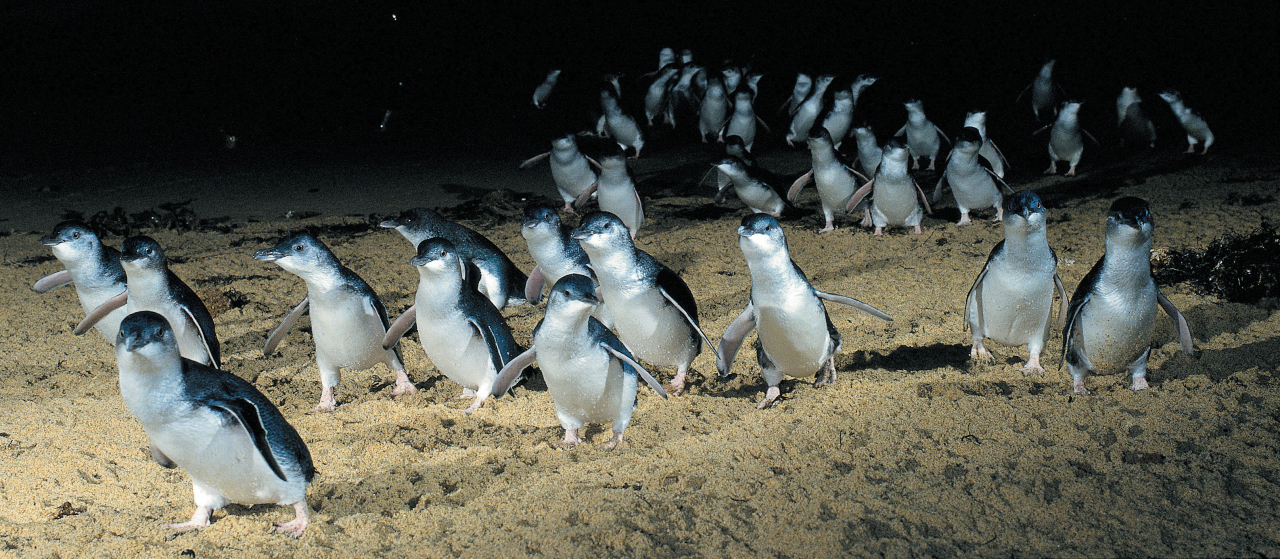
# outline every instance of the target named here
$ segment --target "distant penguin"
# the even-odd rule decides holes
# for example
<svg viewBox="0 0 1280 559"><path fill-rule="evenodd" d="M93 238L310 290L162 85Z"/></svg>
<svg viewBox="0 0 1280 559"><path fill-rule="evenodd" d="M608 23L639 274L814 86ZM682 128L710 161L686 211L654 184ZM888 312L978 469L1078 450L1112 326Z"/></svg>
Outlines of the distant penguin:
<svg viewBox="0 0 1280 559"><path fill-rule="evenodd" d="M820 125L827 130L834 145L837 150L848 133L852 123L854 109L851 90L843 89L834 92L832 105ZM809 134L812 135L812 129Z"/></svg>
<svg viewBox="0 0 1280 559"><path fill-rule="evenodd" d="M676 55L674 49L668 47L664 47L659 51L658 72L676 62Z"/></svg>
<svg viewBox="0 0 1280 559"><path fill-rule="evenodd" d="M1138 93L1136 88L1123 87L1116 103L1121 146L1142 147L1154 148L1156 136L1156 130L1154 125L1143 110L1142 100Z"/></svg>
<svg viewBox="0 0 1280 559"><path fill-rule="evenodd" d="M744 72L742 68L731 64L727 64L721 69L721 73L726 90L732 94L738 90L742 80ZM753 91L753 98L755 94Z"/></svg>
<svg viewBox="0 0 1280 559"><path fill-rule="evenodd" d="M1203 117L1185 105L1180 93L1172 89L1160 93L1160 97L1167 102L1186 132L1189 145L1186 153L1195 153L1195 148L1197 144L1203 143L1201 154L1205 154L1214 141L1214 136Z"/></svg>
<svg viewBox="0 0 1280 559"><path fill-rule="evenodd" d="M988 339L1001 344L1027 346L1029 357L1022 371L1027 374L1044 373L1039 357L1053 330L1053 299L1055 287L1060 296L1059 328L1065 325L1067 297L1064 287L1056 272L1057 259L1046 238L1047 213L1038 196L1031 191L1020 191L1004 199L1004 239L994 246L966 298L966 326L972 333L971 359L994 360L983 342Z"/></svg>
<svg viewBox="0 0 1280 559"><path fill-rule="evenodd" d="M802 103L792 119L789 131L786 137L787 145L794 146L795 141L806 141L810 130L822 112L825 105L824 96L827 88L834 81L835 75L823 75L815 79L811 90L806 100Z"/></svg>
<svg viewBox="0 0 1280 559"><path fill-rule="evenodd" d="M212 317L204 304L194 292L168 268L164 251L154 239L144 236L135 236L125 239L120 254L120 263L126 275L127 291L105 301L77 325L74 334L81 335L120 306L125 306L128 314L146 310L160 313L170 325L184 357L220 369L220 347Z"/></svg>
<svg viewBox="0 0 1280 559"><path fill-rule="evenodd" d="M866 89L878 81L879 77L869 74L862 74L857 77L850 89L852 96L853 109L856 111L859 99Z"/></svg>
<svg viewBox="0 0 1280 559"><path fill-rule="evenodd" d="M753 148L757 133L757 123L763 126L763 122L759 119L754 110L754 94L749 90L737 90L732 96L734 109L727 126L722 134L722 138L729 136L737 136L742 139L746 150L750 152ZM766 132L769 129L765 125Z"/></svg>
<svg viewBox="0 0 1280 559"><path fill-rule="evenodd" d="M1153 220L1146 201L1133 197L1124 197L1113 202L1106 219L1106 253L1083 278L1071 298L1066 325L1064 329L1064 362L1072 375L1074 393L1089 396L1084 380L1088 373L1107 374L1127 369L1131 376L1133 390L1147 389L1147 365L1158 306L1174 320L1184 354L1193 355L1193 342L1186 319L1159 291L1152 278L1150 260Z"/></svg>
<svg viewBox="0 0 1280 559"><path fill-rule="evenodd" d="M846 204L860 185L870 180L856 171L840 157L832 142L832 138L827 129L822 127L814 127L808 140L812 162L812 168L793 183L787 195L787 200L794 203L800 191L809 181L813 181L819 193L826 226L818 232L821 234L835 231L834 216L837 211L844 214Z"/></svg>
<svg viewBox="0 0 1280 559"><path fill-rule="evenodd" d="M549 72L542 83L536 87L532 97L532 102L535 107L539 109L545 108L546 102L556 85L561 72L558 68Z"/></svg>
<svg viewBox="0 0 1280 559"><path fill-rule="evenodd" d="M523 350L516 345L509 326L495 305L465 283L463 278L465 265L454 245L446 239L436 237L424 240L418 246L417 255L408 262L418 269L420 279L414 305L404 312L387 331L382 343L383 348L392 348L408 330L417 323L419 338L426 355L440 372L463 388L459 399L475 398L473 402L465 411L469 413L479 409L493 392L494 382L504 365Z"/></svg>
<svg viewBox="0 0 1280 559"><path fill-rule="evenodd" d="M625 158L620 154L611 154L601 158L602 165L597 193L600 210L612 213L620 218L627 227L633 240L644 223L645 216L642 202L630 173Z"/></svg>
<svg viewBox="0 0 1280 559"><path fill-rule="evenodd" d="M774 186L770 185L759 170L745 165L740 159L729 156L713 166L727 179L727 183L721 184L714 202L722 204L731 185L739 199L753 212L765 213L777 217L787 208L787 204Z"/></svg>
<svg viewBox="0 0 1280 559"><path fill-rule="evenodd" d="M945 133L928 119L924 113L923 102L919 100L914 100L903 103L908 113L908 122L893 136L900 137L905 134L912 161L912 169L919 169L919 158L924 157L929 157L930 163L927 170L935 170L937 158L941 143L939 139L946 140Z"/></svg>
<svg viewBox="0 0 1280 559"><path fill-rule="evenodd" d="M708 136L717 137L726 126L730 111L730 101L724 87L722 79L717 76L712 76L707 79L706 91L699 108L699 132L703 143L708 143Z"/></svg>
<svg viewBox="0 0 1280 559"><path fill-rule="evenodd" d="M956 225L963 226L971 223L969 215L971 209L994 208L997 212L992 222L998 222L1003 220L1002 191L1012 194L1012 190L994 171L987 160L979 155L983 141L978 129L966 126L955 142L955 146L949 154L946 167L936 186L932 199L934 203L941 201L943 182L949 183L962 216Z"/></svg>
<svg viewBox="0 0 1280 559"><path fill-rule="evenodd" d="M723 377L729 374L736 354L747 334L753 329L757 330L756 348L757 359L768 387L764 398L756 408L763 409L773 404L780 395L779 385L784 376L801 377L816 376L815 387L836 381L834 355L840 348L842 338L827 314L823 300L842 303L884 320L893 320L888 315L855 299L814 290L803 272L790 257L784 233L776 219L763 214L754 214L744 218L738 230L739 245L750 270L752 286L747 307L730 325L721 341L717 369Z"/></svg>
<svg viewBox="0 0 1280 559"><path fill-rule="evenodd" d="M460 224L445 219L436 211L424 208L415 208L404 212L397 218L381 222L380 227L394 229L403 236L415 247L428 238L441 237L450 241L456 248L460 257L467 265L467 279L497 307L501 309L509 305L526 303L522 293L528 277L495 245L482 235ZM479 277L472 277L471 272L477 272Z"/></svg>
<svg viewBox="0 0 1280 559"><path fill-rule="evenodd" d="M794 84L792 93L778 110L780 114L784 112L789 115L793 115L799 110L800 106L807 97L812 88L813 81L810 75L806 73L798 73Z"/></svg>
<svg viewBox="0 0 1280 559"><path fill-rule="evenodd" d="M272 333L263 349L264 356L271 355L301 315L308 312L311 317L311 328L321 380L322 394L314 412L332 411L336 408L335 388L340 381L340 368L365 371L381 362L394 372L396 379L392 396L415 393L416 389L406 373L398 348L382 349L382 341L390 324L385 307L372 288L354 272L343 265L323 242L306 233L298 233L284 238L272 248L259 250L252 256L256 260L273 263L304 280L308 293Z"/></svg>
<svg viewBox="0 0 1280 559"><path fill-rule="evenodd" d="M196 509L188 522L167 525L178 532L209 526L211 513L230 503L292 505L295 511L295 519L278 526L278 531L299 537L308 525L310 509L306 501L306 489L316 474L307 446L273 403L250 383L234 375L181 357L175 335L165 318L155 312L141 311L129 314L121 324L116 344L120 391L124 404L146 431L152 457L164 468L180 467L191 476Z"/></svg>
<svg viewBox="0 0 1280 559"><path fill-rule="evenodd" d="M45 293L72 282L83 310L87 316L108 300L126 293L126 275L120 263L119 251L104 244L86 223L72 220L59 223L55 226L52 233L41 238L40 242L49 247L65 269L38 280L33 286L33 290L39 293ZM114 343L121 322L127 314L122 304L105 315L94 326L110 343Z"/></svg>
<svg viewBox="0 0 1280 559"><path fill-rule="evenodd" d="M1043 128L1037 133L1046 129L1050 130L1048 149L1051 160L1049 168L1043 174L1055 174L1057 161L1068 161L1070 166L1066 176L1074 176L1077 166L1080 161L1084 148L1084 139L1086 135L1096 143L1092 136L1079 125L1079 112L1082 102L1068 101L1062 104L1054 123Z"/></svg>
<svg viewBox="0 0 1280 559"><path fill-rule="evenodd" d="M552 288L545 316L534 329L532 346L509 362L500 373L495 386L504 391L519 373L536 360L555 406L556 414L566 434L559 445L571 447L582 443L577 431L589 422L612 422L613 437L603 446L606 450L617 448L635 410L638 377L642 377L649 386L663 398L667 397L666 392L650 373L641 366L622 342L592 315L600 301L595 292L595 285L590 278L577 274L563 276Z"/></svg>
<svg viewBox="0 0 1280 559"><path fill-rule="evenodd" d="M683 391L688 370L704 343L713 348L699 326L696 302L686 283L673 271L642 250L636 248L621 220L606 211L587 215L572 234L588 255L592 269L599 283L599 291L604 302L610 309L619 338L638 358L654 365L676 367L678 372L671 382L672 392L678 394Z"/></svg>
<svg viewBox="0 0 1280 559"><path fill-rule="evenodd" d="M615 90L611 88L603 88L599 91L603 113L597 124L597 133L613 138L622 150L633 149L635 153L633 157L638 158L644 145L643 135L636 121L630 116L624 113L620 107L618 97Z"/></svg>
<svg viewBox="0 0 1280 559"><path fill-rule="evenodd" d="M908 148L895 139L884 146L881 161L872 180L858 190L846 206L846 211L851 211L870 193L872 200L870 210L873 224L875 228L874 235L882 235L884 227L891 225L913 227L913 234L922 234L920 223L924 213L932 213L925 195L908 171L907 161L909 157Z"/></svg>
<svg viewBox="0 0 1280 559"><path fill-rule="evenodd" d="M661 70L658 75L647 88L644 103L645 115L649 126L653 126L655 118L661 115L664 123L675 127L673 107L670 97L670 91L673 84L672 80L679 74L680 70L677 66L671 65Z"/></svg>
<svg viewBox="0 0 1280 559"><path fill-rule="evenodd" d="M973 111L966 114L964 128L972 127L978 131L982 139L982 145L977 154L986 159L997 176L1003 179L1008 163L1003 154L988 136L986 130L986 111Z"/></svg>
<svg viewBox="0 0 1280 559"><path fill-rule="evenodd" d="M704 68L696 64L690 63L682 63L679 76L672 87L670 94L672 105L683 110L697 111L700 106L707 84L707 76Z"/></svg>
<svg viewBox="0 0 1280 559"><path fill-rule="evenodd" d="M1019 94L1019 98L1029 90L1031 94L1031 105L1037 121L1041 120L1041 113L1055 107L1055 100L1058 89L1060 89L1054 81L1053 72L1056 60L1051 58L1041 68L1036 78Z"/></svg>
<svg viewBox="0 0 1280 559"><path fill-rule="evenodd" d="M853 129L853 134L857 142L857 161L860 165L864 176L874 176L881 160L883 148L879 145L878 140L870 126L865 124Z"/></svg>
<svg viewBox="0 0 1280 559"><path fill-rule="evenodd" d="M544 159L549 159L553 179L564 204L563 212L575 214L575 207L579 207L591 197L596 188L597 174L591 167L600 168L599 163L581 153L578 147L575 134L571 133L552 140L552 150L524 161L519 168L526 169L535 165Z"/></svg>

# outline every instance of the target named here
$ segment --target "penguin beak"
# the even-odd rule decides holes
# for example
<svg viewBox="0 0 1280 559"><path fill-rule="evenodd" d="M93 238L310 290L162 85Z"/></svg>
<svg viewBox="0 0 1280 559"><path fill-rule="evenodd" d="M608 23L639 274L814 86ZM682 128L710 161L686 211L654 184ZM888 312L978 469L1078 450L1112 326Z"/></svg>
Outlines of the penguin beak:
<svg viewBox="0 0 1280 559"><path fill-rule="evenodd" d="M570 236L576 240L583 240L591 237L594 233L594 231L579 228L572 231Z"/></svg>
<svg viewBox="0 0 1280 559"><path fill-rule="evenodd" d="M434 261L435 259L428 256L423 255L419 255L414 257L410 259L409 264L416 266L424 266Z"/></svg>
<svg viewBox="0 0 1280 559"><path fill-rule="evenodd" d="M135 352L148 345L151 341L148 337L138 334L136 332L124 339L126 349L131 352Z"/></svg>
<svg viewBox="0 0 1280 559"><path fill-rule="evenodd" d="M281 252L275 249L262 249L254 252L253 259L266 262L274 262L280 259L284 256Z"/></svg>
<svg viewBox="0 0 1280 559"><path fill-rule="evenodd" d="M64 242L64 240L56 236L52 235L43 236L40 240L40 243L47 246L55 246Z"/></svg>
<svg viewBox="0 0 1280 559"><path fill-rule="evenodd" d="M385 220L378 225L383 228L391 228L393 229L398 227L401 225L395 220Z"/></svg>
<svg viewBox="0 0 1280 559"><path fill-rule="evenodd" d="M740 226L737 231L740 237L745 237L750 236L752 232L748 228L744 226Z"/></svg>

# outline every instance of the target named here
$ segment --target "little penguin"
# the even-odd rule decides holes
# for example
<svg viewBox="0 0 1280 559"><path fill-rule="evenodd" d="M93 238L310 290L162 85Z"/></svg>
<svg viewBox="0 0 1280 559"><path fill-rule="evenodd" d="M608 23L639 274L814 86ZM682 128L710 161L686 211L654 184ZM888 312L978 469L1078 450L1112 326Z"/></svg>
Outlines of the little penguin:
<svg viewBox="0 0 1280 559"><path fill-rule="evenodd" d="M865 176L874 176L880 163L883 149L870 126L865 124L854 128L852 132L857 142L857 156L855 163L859 164Z"/></svg>
<svg viewBox="0 0 1280 559"><path fill-rule="evenodd" d="M120 264L119 251L109 246L104 245L88 225L80 221L71 220L58 223L52 233L41 238L40 242L49 247L65 269L38 280L32 287L38 293L45 293L72 282L83 310L87 315L108 300L125 293L126 287L126 275ZM96 323L95 327L110 343L114 343L121 322L127 314L126 309L117 307Z"/></svg>
<svg viewBox="0 0 1280 559"><path fill-rule="evenodd" d="M1130 146L1154 148L1156 136L1156 130L1154 125L1144 112L1142 105L1142 100L1135 87L1123 87L1116 103L1117 108L1118 126L1121 138L1120 145L1124 146L1127 142Z"/></svg>
<svg viewBox="0 0 1280 559"><path fill-rule="evenodd" d="M1055 122L1037 131L1038 133L1046 129L1050 130L1050 137L1048 145L1048 151L1051 158L1051 164L1044 174L1055 174L1057 161L1068 161L1070 166L1066 176L1074 176L1084 148L1084 136L1097 143L1096 139L1079 125L1079 110L1084 102L1068 101L1063 103L1059 111Z"/></svg>
<svg viewBox="0 0 1280 559"><path fill-rule="evenodd" d="M661 70L658 75L649 85L646 91L644 103L644 109L647 122L651 128L654 124L654 119L661 114L664 118L664 122L674 127L674 107L671 96L672 79L679 74L680 68L674 64L671 64Z"/></svg>
<svg viewBox="0 0 1280 559"><path fill-rule="evenodd" d="M167 267L167 260L161 246L153 239L144 235L126 238L122 246L120 262L125 273L128 289L123 293L105 301L77 325L74 333L79 336L115 310L124 305L128 314L145 310L160 313L169 323L184 357L220 369L220 348L211 314L196 294Z"/></svg>
<svg viewBox="0 0 1280 559"><path fill-rule="evenodd" d="M786 99L777 112L781 115L784 111L789 115L795 115L803 101L807 98L812 88L813 81L811 76L806 73L797 73L796 79L791 96Z"/></svg>
<svg viewBox="0 0 1280 559"><path fill-rule="evenodd" d="M884 227L894 225L913 227L913 234L922 234L920 223L925 212L932 214L927 198L908 170L909 149L894 138L884 146L880 163L873 178L855 192L846 206L846 211L851 212L869 193L872 198L870 212L875 229L874 235L882 235Z"/></svg>
<svg viewBox="0 0 1280 559"><path fill-rule="evenodd" d="M340 369L363 370L382 362L396 374L393 396L416 393L416 389L407 375L398 347L383 349L382 341L390 325L385 307L373 289L357 274L343 265L325 244L307 233L297 233L282 239L273 248L257 250L252 257L256 260L273 263L304 280L308 293L270 335L263 349L264 356L271 355L298 319L305 313L309 313L322 389L320 399L313 412L333 411L337 405L334 390L341 378Z"/></svg>
<svg viewBox="0 0 1280 559"><path fill-rule="evenodd" d="M868 88L879 80L877 76L870 74L862 74L857 77L851 87L852 96L853 110L856 111L860 97L865 91Z"/></svg>
<svg viewBox="0 0 1280 559"><path fill-rule="evenodd" d="M687 371L705 341L709 349L714 347L699 327L696 301L685 282L673 271L642 250L636 248L621 220L607 212L597 212L584 217L582 223L572 233L589 257L591 268L598 282L602 300L610 309L618 336L638 358L655 365L677 367L677 374L670 384L672 393L679 394L684 388Z"/></svg>
<svg viewBox="0 0 1280 559"><path fill-rule="evenodd" d="M725 180L719 182L715 203L723 202L731 185L738 198L754 212L768 213L778 218L787 207L787 204L775 188L767 182L758 169L749 167L739 158L729 156L714 165L715 168Z"/></svg>
<svg viewBox="0 0 1280 559"><path fill-rule="evenodd" d="M488 297L494 305L500 309L510 305L526 303L522 295L527 278L497 246L484 236L460 224L445 219L436 211L424 208L415 208L404 212L398 218L381 222L380 227L395 229L416 248L423 240L434 237L442 237L453 243L467 267L467 281Z"/></svg>
<svg viewBox="0 0 1280 559"><path fill-rule="evenodd" d="M727 376L744 338L753 328L757 329L756 350L758 362L768 387L764 398L756 408L761 409L774 405L780 395L779 384L784 376L805 377L816 375L814 387L834 382L836 378L834 355L840 348L842 338L827 314L823 300L844 304L884 320L893 320L889 315L855 299L816 290L790 256L784 232L775 218L762 214L745 216L738 230L739 246L747 262L751 275L752 285L747 308L731 323L720 344L717 368L721 376Z"/></svg>
<svg viewBox="0 0 1280 559"><path fill-rule="evenodd" d="M969 215L970 210L990 207L997 210L993 222L1000 222L1003 218L1002 191L1012 194L1012 190L993 170L986 159L980 156L980 150L983 143L981 135L975 127L965 127L948 156L947 165L935 188L932 199L935 204L941 200L943 183L949 183L962 216L956 225L963 226L971 223Z"/></svg>
<svg viewBox="0 0 1280 559"><path fill-rule="evenodd" d="M819 193L826 226L818 232L821 234L835 231L834 214L838 211L844 214L846 204L860 185L870 180L856 171L840 157L833 144L833 139L826 127L814 127L808 140L812 162L812 168L793 182L786 199L794 203L800 191L809 181L813 181Z"/></svg>
<svg viewBox="0 0 1280 559"><path fill-rule="evenodd" d="M1148 388L1146 377L1152 335L1159 306L1174 320L1183 352L1194 356L1193 341L1186 318L1159 291L1151 275L1150 255L1154 223L1146 200L1134 197L1124 197L1113 202L1106 219L1106 249L1104 255L1079 283L1070 301L1067 323L1064 329L1064 362L1072 375L1075 394L1089 395L1084 380L1087 373L1107 374L1127 369L1132 379L1132 391Z"/></svg>
<svg viewBox="0 0 1280 559"><path fill-rule="evenodd" d="M733 107L733 112L725 129L721 134L720 140L724 141L726 137L736 136L742 139L745 148L748 152L752 150L757 133L757 125L769 131L767 126L756 114L753 106L755 95L748 89L741 89L732 93Z"/></svg>
<svg viewBox="0 0 1280 559"><path fill-rule="evenodd" d="M173 331L163 315L149 311L131 312L120 325L116 346L120 390L124 403L146 432L153 458L164 468L180 467L191 476L196 510L187 522L168 525L180 532L209 526L211 513L230 503L292 505L296 518L277 527L280 532L299 537L309 522L310 509L306 501L306 490L316 473L307 445L274 405L250 383L234 375L182 357Z"/></svg>
<svg viewBox="0 0 1280 559"><path fill-rule="evenodd" d="M919 158L928 156L930 163L926 170L935 170L937 157L941 144L940 139L946 141L946 135L926 117L923 108L923 101L914 100L903 103L908 113L908 122L895 134L895 138L905 134L912 161L912 169L919 169Z"/></svg>
<svg viewBox="0 0 1280 559"><path fill-rule="evenodd" d="M587 422L612 422L612 437L603 447L611 450L621 443L636 406L638 377L642 377L651 388L665 399L668 395L653 376L638 363L624 344L592 315L600 300L595 293L595 285L590 278L579 274L569 274L557 281L551 289L545 316L534 329L532 346L509 362L500 373L495 386L504 392L524 368L537 361L565 435L559 446L572 447L582 442L577 433Z"/></svg>
<svg viewBox="0 0 1280 559"><path fill-rule="evenodd" d="M534 204L524 209L521 233L528 245L530 253L536 265L530 275L525 290L526 300L539 301L544 285L553 285L566 275L575 274L590 276L589 259L579 243L570 236L571 228L563 224L558 215L550 207ZM594 316L607 327L611 327L613 323L606 306L602 304L597 307Z"/></svg>
<svg viewBox="0 0 1280 559"><path fill-rule="evenodd" d="M1181 95L1178 91L1170 89L1160 93L1160 97L1167 102L1186 132L1189 145L1186 153L1195 153L1195 148L1197 144L1203 143L1203 147L1200 153L1204 154L1214 141L1214 136L1203 117L1185 105Z"/></svg>
<svg viewBox="0 0 1280 559"><path fill-rule="evenodd" d="M822 75L815 80L808 96L796 112L791 123L789 132L786 137L787 145L794 146L794 141L807 139L809 132L824 109L824 95L827 88L836 78L832 75Z"/></svg>
<svg viewBox="0 0 1280 559"><path fill-rule="evenodd" d="M1037 121L1041 121L1041 113L1055 107L1055 96L1059 88L1053 80L1053 71L1056 64L1056 59L1050 59L1043 64L1036 78L1019 95L1019 100L1030 89L1031 95L1031 105Z"/></svg>
<svg viewBox="0 0 1280 559"><path fill-rule="evenodd" d="M821 123L822 127L827 130L837 150L847 135L852 124L854 107L851 89L842 89L834 92L831 109L826 113ZM812 129L808 135L812 138Z"/></svg>
<svg viewBox="0 0 1280 559"><path fill-rule="evenodd" d="M982 145L977 153L986 159L997 176L1003 178L1008 167L1008 162L1003 154L988 136L986 129L986 111L973 111L966 114L964 128L972 127L978 131L982 139Z"/></svg>
<svg viewBox="0 0 1280 559"><path fill-rule="evenodd" d="M639 158L644 142L643 134L634 118L624 112L620 107L616 89L609 87L603 87L600 91L601 104L603 113L597 124L597 133L613 138L620 148L625 150L629 148L634 150L634 158Z"/></svg>
<svg viewBox="0 0 1280 559"><path fill-rule="evenodd" d="M543 82L536 87L532 97L532 102L535 107L539 109L545 108L547 99L549 98L557 83L562 70L554 69L549 71Z"/></svg>
<svg viewBox="0 0 1280 559"><path fill-rule="evenodd" d="M600 210L612 213L620 218L626 225L633 240L644 223L645 218L643 205L624 157L620 152L601 157L601 169L597 197Z"/></svg>
<svg viewBox="0 0 1280 559"><path fill-rule="evenodd" d="M1044 373L1039 357L1052 331L1054 290L1059 294L1059 328L1065 323L1067 295L1056 270L1057 258L1046 239L1046 211L1037 194L1023 190L1004 199L1004 239L994 246L966 298L966 325L972 332L971 358L994 361L983 340L989 339L1001 344L1027 346L1029 357L1022 371L1027 374Z"/></svg>
<svg viewBox="0 0 1280 559"><path fill-rule="evenodd" d="M706 92L699 105L699 133L703 143L708 143L708 136L717 138L727 124L730 112L730 100L721 78L713 75L707 79Z"/></svg>
<svg viewBox="0 0 1280 559"><path fill-rule="evenodd" d="M418 254L408 262L419 270L420 279L414 305L404 312L388 330L382 344L383 348L392 348L416 322L423 351L441 373L464 388L458 399L476 398L465 411L469 413L479 409L493 392L494 382L499 371L520 351L505 320L495 305L465 283L463 278L465 265L453 243L443 238L429 238L418 244Z"/></svg>
<svg viewBox="0 0 1280 559"><path fill-rule="evenodd" d="M518 167L522 170L530 168L545 159L549 159L553 179L564 204L563 210L567 213L575 213L575 208L583 205L594 194L597 184L597 171L591 168L600 169L600 164L593 159L582 154L578 147L575 134L570 133L552 140L552 150L526 160Z"/></svg>

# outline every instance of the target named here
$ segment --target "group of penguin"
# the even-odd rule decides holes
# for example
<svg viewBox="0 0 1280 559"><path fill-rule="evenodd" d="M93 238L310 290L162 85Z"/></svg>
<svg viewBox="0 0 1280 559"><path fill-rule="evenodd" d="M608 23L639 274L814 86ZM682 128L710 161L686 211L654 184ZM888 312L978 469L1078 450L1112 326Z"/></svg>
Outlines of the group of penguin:
<svg viewBox="0 0 1280 559"><path fill-rule="evenodd" d="M527 277L488 238L429 209L412 209L380 225L400 232L417 250L410 262L420 273L415 303L393 323L373 289L310 233L296 233L252 255L302 278L308 293L269 336L262 353L270 355L302 315L309 313L322 389L315 411L333 411L341 369L363 370L384 362L397 376L392 396L416 392L399 355L399 339L416 326L425 354L443 374L463 387L461 398L473 398L468 412L509 391L536 360L565 433L561 446L579 445L578 431L588 422L611 422L610 450L619 444L634 412L640 379L662 397L683 391L689 367L705 346L715 353L718 373L728 375L741 344L754 328L756 357L767 387L760 409L778 402L783 377L814 378L816 387L836 380L834 357L841 347L840 334L828 317L823 301L847 305L885 321L892 317L857 299L816 290L789 254L778 203L758 191L773 191L749 171L750 139L728 133L728 157L716 165L721 197L730 184L751 210L738 227L738 243L750 270L752 285L748 304L715 345L701 329L695 298L681 276L633 244L645 216L622 152L605 156L599 164L579 152L572 134L552 141L552 151L524 162L525 168L547 158L568 214L594 197L601 208L570 229L554 208L538 205L525 208L521 230L536 266ZM305 490L316 474L307 445L274 405L251 384L222 370L213 318L195 293L168 269L163 248L148 236L129 237L118 251L103 244L87 224L67 220L42 239L66 269L40 279L33 288L40 293L73 283L86 316L75 328L76 335L94 328L115 345L123 400L149 436L153 458L163 467L181 467L191 475L197 508L188 522L169 525L179 531L208 526L211 512L229 503L293 505L296 518L278 527L281 532L300 536L310 519ZM992 251L966 298L966 321L973 334L972 358L992 359L985 342L1028 346L1027 374L1043 372L1039 357L1054 327L1053 297L1068 301L1045 235L1046 211L1036 193L1010 190L992 164L1002 159L984 134L982 113L975 114L948 160L947 174L967 223L967 209L994 206L1006 236ZM1153 220L1145 200L1127 197L1115 201L1106 218L1106 253L1084 278L1057 319L1075 392L1086 396L1085 375L1128 369L1134 391L1146 388L1146 367L1158 306L1173 318L1185 353L1194 351L1186 318L1156 289L1148 264ZM805 130L815 165L791 186L790 199L810 180L817 184L830 232L834 213L864 208L864 226L920 226L917 199L929 203L907 169L907 158L936 157L919 135L940 137L917 103L910 103L906 145L893 141L862 161L872 178L859 188L835 150L848 131L830 130L831 110L820 125L799 123L788 140ZM537 304L549 284L546 310L526 350L517 344L500 310L510 305ZM608 123L617 118L616 91L603 94L602 127L621 144L627 127ZM796 115L823 112L806 106L831 80L821 76L806 95L793 96ZM990 180L988 197L976 202L960 193L981 180ZM677 369L666 389L641 363ZM558 73L553 73L534 98L545 102ZM746 71L724 72L721 88ZM660 73L670 82L677 74L666 63ZM703 132L721 138L732 124ZM627 145L638 155L642 140ZM1213 135L1198 137L1208 148Z"/></svg>

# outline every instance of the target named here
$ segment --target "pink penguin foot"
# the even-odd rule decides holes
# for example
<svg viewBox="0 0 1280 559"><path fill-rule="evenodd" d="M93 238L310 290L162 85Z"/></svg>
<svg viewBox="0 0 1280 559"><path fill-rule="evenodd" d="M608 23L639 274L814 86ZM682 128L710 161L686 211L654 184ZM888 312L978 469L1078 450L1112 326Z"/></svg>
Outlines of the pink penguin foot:
<svg viewBox="0 0 1280 559"><path fill-rule="evenodd" d="M403 369L399 371L396 371L397 377L394 388L391 394L393 397L408 394L413 394L417 392L416 388Z"/></svg>
<svg viewBox="0 0 1280 559"><path fill-rule="evenodd" d="M309 507L304 500L293 504L296 513L295 519L277 526L277 531L290 535L295 538L300 537L309 522Z"/></svg>
<svg viewBox="0 0 1280 559"><path fill-rule="evenodd" d="M780 395L780 389L776 386L770 386L767 390L764 399L757 405L757 409L764 409L773 406L776 402Z"/></svg>

